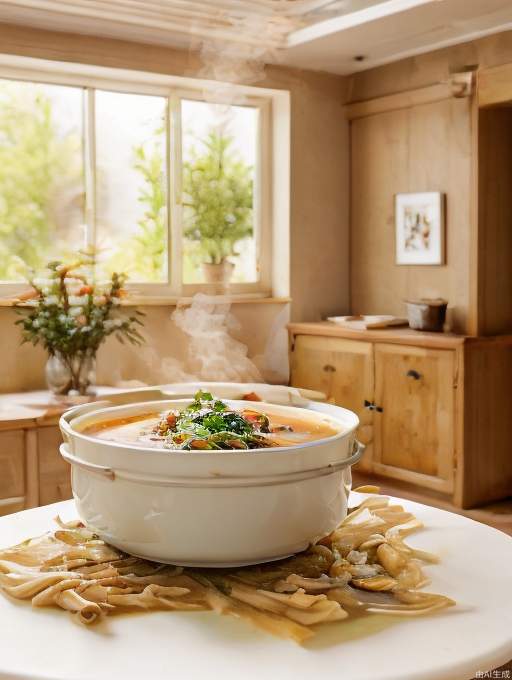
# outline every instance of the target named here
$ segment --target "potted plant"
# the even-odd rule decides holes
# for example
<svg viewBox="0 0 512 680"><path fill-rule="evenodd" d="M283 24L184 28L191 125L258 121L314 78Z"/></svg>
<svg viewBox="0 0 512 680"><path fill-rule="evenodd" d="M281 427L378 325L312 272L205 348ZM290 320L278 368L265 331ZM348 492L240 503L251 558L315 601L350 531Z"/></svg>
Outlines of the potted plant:
<svg viewBox="0 0 512 680"><path fill-rule="evenodd" d="M119 308L122 298L125 294L124 285L127 275L113 273L110 278L100 281L95 278L96 270L94 256L83 253L76 261L68 264L58 261L50 262L42 272L30 280L32 291L23 297L30 306L30 312L20 311L24 317L15 322L21 326L23 342L30 342L34 345L42 344L50 356L46 366L46 376L49 389L56 395L85 395L91 392L91 388L95 381L95 357L100 346L111 333L122 343L125 338L134 345L142 344L144 339L137 329L142 323L140 316L144 314L137 310L130 316L124 315Z"/></svg>
<svg viewBox="0 0 512 680"><path fill-rule="evenodd" d="M192 150L191 159L183 164L184 235L187 239L197 242L206 281L210 283L225 283L229 281L234 267L233 261L228 258L237 256L236 244L253 234L252 212L253 208L253 190L252 167L246 163L232 147L234 138L213 129L202 143L203 151Z"/></svg>

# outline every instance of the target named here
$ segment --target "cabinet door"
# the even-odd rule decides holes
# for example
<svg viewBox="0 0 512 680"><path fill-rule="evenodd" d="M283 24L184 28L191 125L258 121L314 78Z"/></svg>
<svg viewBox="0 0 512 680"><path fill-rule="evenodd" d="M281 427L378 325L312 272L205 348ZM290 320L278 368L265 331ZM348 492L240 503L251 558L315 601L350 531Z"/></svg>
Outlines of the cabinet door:
<svg viewBox="0 0 512 680"><path fill-rule="evenodd" d="M304 335L295 336L291 357L291 385L317 390L326 394L329 401L353 411L359 416L361 425L356 436L368 447L358 467L363 470L370 470L372 457L371 444L373 438L372 413L364 407L365 400L369 402L373 401L373 351L371 343L340 338Z"/></svg>
<svg viewBox="0 0 512 680"><path fill-rule="evenodd" d="M55 426L41 427L38 432L39 480L39 505L44 505L71 498L70 467L59 454L59 447L62 440L59 428Z"/></svg>
<svg viewBox="0 0 512 680"><path fill-rule="evenodd" d="M387 344L375 344L375 405L375 435L374 468L376 472L446 492L453 491L454 457L455 360L455 353L450 350L437 350Z"/></svg>
<svg viewBox="0 0 512 680"><path fill-rule="evenodd" d="M11 430L0 432L0 516L23 509L25 497L25 434L24 430Z"/></svg>

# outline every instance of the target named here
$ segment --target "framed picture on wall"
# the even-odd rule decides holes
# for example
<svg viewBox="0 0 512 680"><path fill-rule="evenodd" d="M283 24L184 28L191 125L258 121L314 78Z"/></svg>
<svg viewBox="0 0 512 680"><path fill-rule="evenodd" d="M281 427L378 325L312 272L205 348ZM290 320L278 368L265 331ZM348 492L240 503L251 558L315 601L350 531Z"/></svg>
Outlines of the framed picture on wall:
<svg viewBox="0 0 512 680"><path fill-rule="evenodd" d="M396 194L395 199L396 258L396 265L441 265L445 263L445 225L444 194L437 192L425 192L421 193L410 193Z"/></svg>

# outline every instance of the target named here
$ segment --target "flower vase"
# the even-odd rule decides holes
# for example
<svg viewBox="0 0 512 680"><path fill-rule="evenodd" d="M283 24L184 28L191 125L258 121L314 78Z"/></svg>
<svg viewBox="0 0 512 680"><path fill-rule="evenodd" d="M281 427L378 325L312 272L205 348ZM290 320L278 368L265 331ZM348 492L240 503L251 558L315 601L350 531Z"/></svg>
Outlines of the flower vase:
<svg viewBox="0 0 512 680"><path fill-rule="evenodd" d="M48 358L45 369L46 380L48 388L54 395L63 396L85 396L94 394L94 386L96 381L95 366L95 356L88 353L83 353L71 356L64 356L59 353L55 353Z"/></svg>

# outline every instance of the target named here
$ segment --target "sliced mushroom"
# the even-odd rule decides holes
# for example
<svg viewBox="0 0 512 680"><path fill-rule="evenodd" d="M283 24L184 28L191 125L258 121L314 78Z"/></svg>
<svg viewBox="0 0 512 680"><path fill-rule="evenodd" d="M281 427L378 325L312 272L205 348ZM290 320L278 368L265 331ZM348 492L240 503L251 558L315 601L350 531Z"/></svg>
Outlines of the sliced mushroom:
<svg viewBox="0 0 512 680"><path fill-rule="evenodd" d="M344 586L350 581L350 574L347 573L336 577L330 577L324 574L320 577L315 579L311 578L307 578L294 574L287 577L286 581L303 589L307 592L322 592L329 589Z"/></svg>
<svg viewBox="0 0 512 680"><path fill-rule="evenodd" d="M363 590L376 591L393 591L397 584L396 580L387 575L373 576L375 577L356 579L352 579L352 585Z"/></svg>
<svg viewBox="0 0 512 680"><path fill-rule="evenodd" d="M407 558L402 554L401 554L387 543L383 543L377 547L377 558L380 563L391 576L397 577L407 564Z"/></svg>
<svg viewBox="0 0 512 680"><path fill-rule="evenodd" d="M364 565L367 560L367 555L365 552L361 552L356 550L351 550L346 557L347 561L354 565Z"/></svg>
<svg viewBox="0 0 512 680"><path fill-rule="evenodd" d="M383 535L379 534L372 534L368 539L361 544L358 549L361 551L368 551L373 548L377 547L382 543L387 542Z"/></svg>

